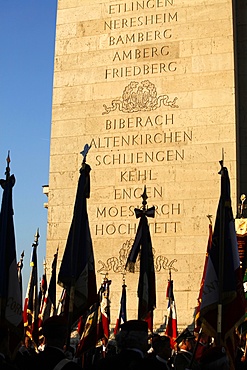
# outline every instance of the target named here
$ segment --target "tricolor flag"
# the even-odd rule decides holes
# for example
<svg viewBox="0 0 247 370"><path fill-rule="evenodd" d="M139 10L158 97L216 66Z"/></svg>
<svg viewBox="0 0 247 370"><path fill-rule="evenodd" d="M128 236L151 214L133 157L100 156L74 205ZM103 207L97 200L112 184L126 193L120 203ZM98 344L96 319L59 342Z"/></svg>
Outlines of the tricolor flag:
<svg viewBox="0 0 247 370"><path fill-rule="evenodd" d="M46 262L45 260L43 264L44 268L44 272L41 279L40 284L40 288L38 296L39 308L39 312L41 312L44 304L46 292L47 292L47 284L46 267Z"/></svg>
<svg viewBox="0 0 247 370"><path fill-rule="evenodd" d="M9 326L10 332L10 344L11 354L12 356L19 343L23 338L24 331L23 331L22 308L22 298L20 285L18 277L15 240L14 223L13 218L12 190L15 183L15 179L14 175L10 175L10 166L9 168L10 158L8 153L6 172L5 171L6 178L5 180L1 179L0 184L3 190L0 218L0 324Z"/></svg>
<svg viewBox="0 0 247 370"><path fill-rule="evenodd" d="M167 314L167 318L165 334L166 335L170 338L171 342L171 346L174 347L175 341L178 335L177 328L177 317L175 301L174 297L173 286L173 281L171 278L171 272L170 274L170 278L168 281L166 296L166 297L168 301Z"/></svg>
<svg viewBox="0 0 247 370"><path fill-rule="evenodd" d="M101 316L102 334L102 338L100 338L103 342L103 346L106 347L109 339L110 333L110 301L109 297L110 293L110 288L111 280L105 277L105 278L101 286L100 293L100 300Z"/></svg>
<svg viewBox="0 0 247 370"><path fill-rule="evenodd" d="M127 317L126 302L127 304L126 295L126 287L127 287L124 282L122 286L122 293L120 303L120 307L119 316L118 316L114 330L114 335L115 335L119 332L120 328L120 325L127 321Z"/></svg>
<svg viewBox="0 0 247 370"><path fill-rule="evenodd" d="M225 345L227 349L233 344L229 344L229 340L233 335L235 327L243 321L245 312L245 300L243 288L236 234L231 205L230 190L230 182L227 168L223 166L223 162L221 162L221 192L212 239L212 245L209 254L204 284L199 318L202 322L204 331L208 334L215 338L218 345Z"/></svg>
<svg viewBox="0 0 247 370"><path fill-rule="evenodd" d="M135 272L135 265L138 255L140 256L140 270L138 288L138 296L139 300L138 309L138 319L147 321L150 332L153 332L153 312L156 306L156 297L155 274L153 255L152 244L147 217L154 217L155 213L155 208L154 206L149 209L146 209L147 200L146 187L144 187L144 192L142 195L143 201L143 205L142 209L135 209L136 217L140 219L135 239L127 260L126 267L130 272Z"/></svg>
<svg viewBox="0 0 247 370"><path fill-rule="evenodd" d="M91 169L89 165L85 163L86 154L86 145L85 150L82 154L84 158L80 172L74 208L73 217L60 269L58 276L58 284L66 290L66 296L69 296L70 300L69 311L69 321L71 325L77 321L83 313L87 311L91 305L97 301L97 292L93 248L89 225L89 221L87 211L87 198L89 198L90 190L90 178L89 174Z"/></svg>
<svg viewBox="0 0 247 370"><path fill-rule="evenodd" d="M33 248L31 261L30 264L31 269L29 281L26 294L24 306L23 317L24 324L26 335L30 338L35 349L37 351L39 341L38 320L39 309L38 294L38 283L37 260L37 251L39 235L39 231L37 230L34 243L32 245Z"/></svg>

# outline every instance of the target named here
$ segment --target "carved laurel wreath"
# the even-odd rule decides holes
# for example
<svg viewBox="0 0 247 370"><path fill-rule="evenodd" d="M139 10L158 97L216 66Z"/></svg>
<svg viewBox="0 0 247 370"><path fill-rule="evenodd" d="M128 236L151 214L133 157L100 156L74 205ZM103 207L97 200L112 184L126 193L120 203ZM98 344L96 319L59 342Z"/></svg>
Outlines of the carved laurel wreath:
<svg viewBox="0 0 247 370"><path fill-rule="evenodd" d="M154 84L147 80L146 80L139 83L135 81L130 82L130 84L126 86L123 92L122 97L118 99L112 100L111 106L107 107L104 103L103 108L104 106L105 110L102 114L107 114L118 109L120 111L127 113L131 113L141 111L151 111L161 107L162 104L166 106L170 106L172 108L178 108L178 105L176 105L177 97L170 101L168 95L164 95L157 96L156 88Z"/></svg>
<svg viewBox="0 0 247 370"><path fill-rule="evenodd" d="M98 262L101 266L97 273L107 273L112 270L115 273L126 273L125 267L128 256L134 240L130 239L125 242L122 246L119 251L119 258L113 256L109 258L104 262L100 260ZM162 255L155 257L155 251L153 250L155 266L155 272L159 272L163 269L168 271L172 270L176 272L179 271L172 265L178 260L174 259L169 262L168 258ZM138 263L139 259L137 259L137 264L135 270L137 272L139 272L139 265Z"/></svg>

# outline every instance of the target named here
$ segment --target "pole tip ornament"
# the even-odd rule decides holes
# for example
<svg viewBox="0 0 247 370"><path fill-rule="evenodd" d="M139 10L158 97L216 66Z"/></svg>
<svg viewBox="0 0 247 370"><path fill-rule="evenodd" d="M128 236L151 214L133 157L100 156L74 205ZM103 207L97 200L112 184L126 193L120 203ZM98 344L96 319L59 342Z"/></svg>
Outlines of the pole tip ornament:
<svg viewBox="0 0 247 370"><path fill-rule="evenodd" d="M11 163L10 156L10 151L8 151L8 154L6 160L7 163L5 175L6 175L6 180L9 178L10 174L10 161Z"/></svg>
<svg viewBox="0 0 247 370"><path fill-rule="evenodd" d="M224 148L222 148L222 158L219 162L219 163L221 167L220 172L219 170L218 174L222 174L224 172L222 172L224 168Z"/></svg>
<svg viewBox="0 0 247 370"><path fill-rule="evenodd" d="M32 245L33 247L37 247L38 245L38 241L40 236L39 232L39 228L38 228L34 237L34 243Z"/></svg>
<svg viewBox="0 0 247 370"><path fill-rule="evenodd" d="M141 196L143 200L142 202L143 210L146 210L147 200L148 198L146 190L146 184L144 187L144 191L142 195Z"/></svg>
<svg viewBox="0 0 247 370"><path fill-rule="evenodd" d="M244 203L246 199L246 195L244 194L243 193L240 197L241 203Z"/></svg>
<svg viewBox="0 0 247 370"><path fill-rule="evenodd" d="M212 218L213 216L209 214L207 216L208 220L209 218L210 225L212 225Z"/></svg>
<svg viewBox="0 0 247 370"><path fill-rule="evenodd" d="M10 161L11 163L10 156L10 151L8 151L8 154L6 159L7 163L7 166L9 166Z"/></svg>
<svg viewBox="0 0 247 370"><path fill-rule="evenodd" d="M246 195L244 194L243 193L240 197L240 199L241 203L239 207L240 209L240 215L241 219L243 217L244 209L246 209L246 205L245 207L244 203L246 200Z"/></svg>
<svg viewBox="0 0 247 370"><path fill-rule="evenodd" d="M144 191L142 195L141 196L143 200L141 209L135 208L134 211L137 219L143 215L154 218L155 216L155 208L154 206L150 208L147 209L147 200L148 198L146 190L146 184L144 187Z"/></svg>
<svg viewBox="0 0 247 370"><path fill-rule="evenodd" d="M82 154L83 158L83 162L81 163L85 163L86 161L86 157L91 147L90 145L86 144L85 143L84 149L79 153Z"/></svg>

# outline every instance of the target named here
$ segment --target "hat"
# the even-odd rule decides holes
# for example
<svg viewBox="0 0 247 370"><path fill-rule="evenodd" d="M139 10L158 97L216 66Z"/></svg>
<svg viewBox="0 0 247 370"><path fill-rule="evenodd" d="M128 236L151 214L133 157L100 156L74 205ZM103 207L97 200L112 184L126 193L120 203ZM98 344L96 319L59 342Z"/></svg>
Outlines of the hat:
<svg viewBox="0 0 247 370"><path fill-rule="evenodd" d="M178 336L175 340L177 344L181 343L184 340L189 339L187 340L191 339L194 339L195 337L189 330L188 328L187 328L183 330Z"/></svg>
<svg viewBox="0 0 247 370"><path fill-rule="evenodd" d="M163 336L159 335L155 335L154 337L153 335L152 344L153 348L160 347L160 346L164 347L165 346L169 346L170 348L170 338L168 336L164 335Z"/></svg>
<svg viewBox="0 0 247 370"><path fill-rule="evenodd" d="M131 320L127 321L121 325L120 326L121 331L139 331L148 333L148 323L144 321L140 320Z"/></svg>
<svg viewBox="0 0 247 370"><path fill-rule="evenodd" d="M45 337L49 337L64 336L67 332L68 325L67 321L64 316L52 316L44 321L42 329L43 334Z"/></svg>

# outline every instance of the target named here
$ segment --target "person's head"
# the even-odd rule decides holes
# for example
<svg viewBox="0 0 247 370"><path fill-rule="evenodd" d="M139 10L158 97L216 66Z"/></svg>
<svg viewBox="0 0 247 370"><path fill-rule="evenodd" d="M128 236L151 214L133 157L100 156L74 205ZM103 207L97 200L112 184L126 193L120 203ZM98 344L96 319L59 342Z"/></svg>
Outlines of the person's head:
<svg viewBox="0 0 247 370"><path fill-rule="evenodd" d="M139 320L129 320L120 326L120 331L116 336L116 341L118 349L120 350L128 348L135 348L141 350L144 354L147 350L148 346L148 325L145 321Z"/></svg>
<svg viewBox="0 0 247 370"><path fill-rule="evenodd" d="M64 345L66 341L68 330L68 324L66 319L62 316L53 316L44 321L42 329L43 334L46 340L47 345L54 346L61 348L63 348Z"/></svg>
<svg viewBox="0 0 247 370"><path fill-rule="evenodd" d="M190 332L188 328L187 328L176 338L176 342L177 344L179 349L187 350L188 351L193 352L193 351L195 344L195 336Z"/></svg>
<svg viewBox="0 0 247 370"><path fill-rule="evenodd" d="M170 343L170 338L167 336L163 336L157 335L153 337L152 344L153 349L156 355L157 355L166 360L167 360L171 357L171 353L172 351Z"/></svg>

